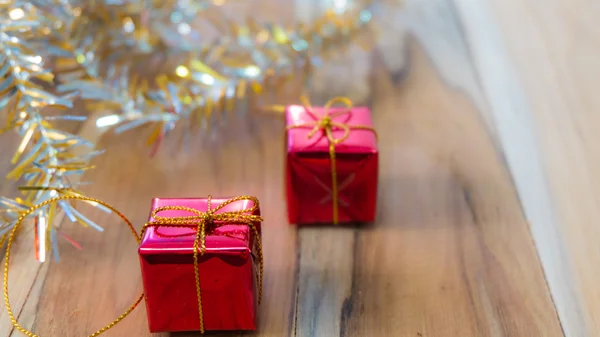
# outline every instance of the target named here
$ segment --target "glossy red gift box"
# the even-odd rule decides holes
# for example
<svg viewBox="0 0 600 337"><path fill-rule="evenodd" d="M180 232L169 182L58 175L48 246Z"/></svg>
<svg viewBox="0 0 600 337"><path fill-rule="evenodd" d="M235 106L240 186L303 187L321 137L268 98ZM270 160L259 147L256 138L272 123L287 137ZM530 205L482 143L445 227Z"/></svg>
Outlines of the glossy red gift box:
<svg viewBox="0 0 600 337"><path fill-rule="evenodd" d="M323 129L313 134L311 128L294 128L295 125L312 125L326 114L331 115L334 123L347 125L348 130L337 127L332 128L332 137L340 139L347 130L348 136L335 146L335 167L337 179L338 222L370 222L374 220L376 211L378 171L378 151L375 131L367 129L373 127L370 110L366 107L353 107L346 113L347 108L335 108L311 107L309 112L306 107L299 105L291 105L286 108L287 139L286 182L288 214L289 222L295 224L328 224L333 222L333 181L330 154L330 140ZM362 126L356 129L352 126Z"/></svg>
<svg viewBox="0 0 600 337"><path fill-rule="evenodd" d="M249 226L242 224L222 224L215 226L207 226L205 241L206 247L205 253L197 258L202 302L204 330L256 330L257 294L256 275L258 271L254 233ZM198 331L200 325L193 259L194 242L196 234L196 227L149 227L145 233L140 244L139 251L149 328L151 332ZM152 202L152 210L165 206L183 206L206 212L208 207L206 198L183 199L179 198L155 198ZM225 206L220 211L226 212L247 209L253 206L253 200L239 200ZM169 210L160 212L160 216L173 217L189 216L189 212L176 210ZM227 199L212 198L211 202L212 210ZM260 234L260 223L255 224ZM151 214L149 221L154 221ZM254 214L259 215L258 209Z"/></svg>

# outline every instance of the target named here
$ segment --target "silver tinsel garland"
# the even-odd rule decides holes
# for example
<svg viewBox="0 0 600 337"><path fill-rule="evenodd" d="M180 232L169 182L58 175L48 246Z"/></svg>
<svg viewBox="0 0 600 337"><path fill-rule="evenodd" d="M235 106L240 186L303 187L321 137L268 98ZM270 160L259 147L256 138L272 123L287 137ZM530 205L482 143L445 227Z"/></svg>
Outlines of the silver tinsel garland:
<svg viewBox="0 0 600 337"><path fill-rule="evenodd" d="M334 8L310 24L296 24L287 28L281 25L260 23L250 19L243 21L228 18L222 1L157 0L53 0L41 1L0 0L0 108L7 116L8 125L0 131L17 130L21 139L12 161L15 166L6 178L23 181L20 198L0 197L0 245L20 214L33 205L62 194L79 194L69 177L81 174L90 168L90 160L101 152L94 149L96 145L52 125L59 120L86 121L86 116L56 113L57 109L72 108L74 98L85 100L88 112L100 109L114 112L95 121L98 127L116 126L115 131L120 132L148 123L156 124L148 142L158 149L161 140L179 123L194 124L201 130L211 127L215 116L234 110L244 114L244 109L239 109L249 92L258 93L265 91L265 82L270 78L298 73L308 78L313 65L325 52L345 43L358 33L371 19L376 1L367 0L342 8ZM71 220L99 230L103 229L64 200L57 205L47 205L35 214L36 257L42 262L49 248L54 246L54 256L58 258L56 239L59 235L54 219L60 210ZM142 72L142 68L156 70Z"/></svg>

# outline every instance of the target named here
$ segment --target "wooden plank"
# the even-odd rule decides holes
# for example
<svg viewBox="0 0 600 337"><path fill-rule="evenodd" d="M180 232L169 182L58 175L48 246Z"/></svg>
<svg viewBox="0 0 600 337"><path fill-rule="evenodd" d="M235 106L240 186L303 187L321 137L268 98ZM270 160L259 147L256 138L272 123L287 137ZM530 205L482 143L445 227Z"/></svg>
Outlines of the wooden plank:
<svg viewBox="0 0 600 337"><path fill-rule="evenodd" d="M365 230L302 231L300 237L301 254L299 303L309 306L298 310L298 335L368 335L431 336L562 335L544 282L512 182L497 147L494 124L457 18L453 16L452 4L446 1L407 1L403 16L408 28L425 48L427 56L418 48L413 48L409 72L398 71L398 54L390 40L383 46L382 56L389 68L374 70L371 99L381 136L382 150L382 178L379 223ZM409 75L407 84L392 83L386 78L399 79ZM523 301L511 300L526 295Z"/></svg>
<svg viewBox="0 0 600 337"><path fill-rule="evenodd" d="M600 334L600 290L597 286L600 272L596 266L600 263L600 251L597 244L600 238L600 230L595 221L600 215L597 201L600 184L594 174L600 167L597 157L599 115L595 112L600 106L596 83L600 70L596 60L600 33L595 24L600 8L594 2L553 0L540 3L533 1L488 1L485 5L479 2L463 0L456 2L465 23L465 30L470 39L474 57L482 76L499 129L503 130L503 146L537 245L551 291L567 336L595 336ZM492 21L497 22L499 31L488 23Z"/></svg>
<svg viewBox="0 0 600 337"><path fill-rule="evenodd" d="M451 3L444 1L407 1L404 15L409 31L414 34L427 53L418 47L412 47L409 71L396 70L398 53L385 54L390 44L381 45L381 56L388 68L383 68L376 58L372 69L371 100L382 143L379 222L373 227L364 229L301 230L300 237L299 305L296 330L299 336L339 335L462 336L534 335L561 336L561 331L528 230L510 174L504 165L491 115L457 19L453 14ZM407 83L397 83L407 75Z"/></svg>
<svg viewBox="0 0 600 337"><path fill-rule="evenodd" d="M0 162L0 178L2 182L0 185L0 195L12 197L17 196L17 185L14 181L5 179L6 174L13 168L10 161L18 144L19 139L17 135L12 132L6 132L0 136L0 158L4 158ZM30 268L26 268L28 275L22 278L17 275L11 275L11 284L18 284L13 282L19 281L20 286L13 288L11 299L15 299L15 309L19 310L28 297L31 286L30 276L37 274L37 266L29 264ZM12 326L9 319L4 306L0 312L0 336L8 336L12 330ZM23 260L22 256L26 255L31 256L30 251L31 246L26 245L21 249L14 251L14 260ZM0 125L6 125L6 114L3 109L0 113ZM24 231L23 240L32 240L33 235L31 231ZM4 249L0 249L0 253L4 254ZM3 265L3 257L0 261Z"/></svg>
<svg viewBox="0 0 600 337"><path fill-rule="evenodd" d="M410 61L411 67L406 83L394 83L379 61L374 59L372 102L381 143L381 169L379 219L374 226L361 229L313 229L300 231L299 305L296 330L299 336L345 335L350 336L479 336L528 335L561 336L561 331L511 178L494 143L470 98L446 85L421 49L413 44Z"/></svg>
<svg viewBox="0 0 600 337"><path fill-rule="evenodd" d="M13 311L16 317L22 317L21 314L25 313L25 318L22 322L25 327L32 323L37 315L37 310L32 310L36 303L39 297L39 289L44 280L48 270L47 265L43 265L35 260L33 250L33 232L31 227L23 229L18 238L12 251L11 259L12 267L9 276L9 287L11 303ZM14 330L3 304L0 314L0 336L10 336ZM1 261L3 267L4 265L4 257Z"/></svg>

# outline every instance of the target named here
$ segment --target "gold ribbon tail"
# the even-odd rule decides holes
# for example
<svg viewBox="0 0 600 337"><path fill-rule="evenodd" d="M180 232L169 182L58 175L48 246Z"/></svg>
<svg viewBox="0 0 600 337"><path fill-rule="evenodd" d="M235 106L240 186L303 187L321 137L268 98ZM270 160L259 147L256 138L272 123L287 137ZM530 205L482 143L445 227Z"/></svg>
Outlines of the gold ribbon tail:
<svg viewBox="0 0 600 337"><path fill-rule="evenodd" d="M200 333L204 335L204 325L202 299L201 289L200 285L199 264L199 251L199 243L204 241L205 225L205 221L201 220L198 224L195 238L193 246L193 257L194 273L197 299L199 326ZM200 255L204 255L204 250L200 250Z"/></svg>
<svg viewBox="0 0 600 337"><path fill-rule="evenodd" d="M338 208L339 203L338 198L337 174L336 166L335 143L330 143L329 147L329 151L331 166L332 191L332 197L333 219L333 225L337 225L339 221L339 212Z"/></svg>

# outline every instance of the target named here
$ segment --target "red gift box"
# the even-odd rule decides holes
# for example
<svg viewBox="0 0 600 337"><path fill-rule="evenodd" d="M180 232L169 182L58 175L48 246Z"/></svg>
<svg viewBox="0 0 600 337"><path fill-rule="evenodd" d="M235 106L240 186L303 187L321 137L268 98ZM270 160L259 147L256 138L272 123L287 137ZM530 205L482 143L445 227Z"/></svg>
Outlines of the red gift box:
<svg viewBox="0 0 600 337"><path fill-rule="evenodd" d="M366 107L351 107L348 100L339 98L331 101L324 107L315 107L295 105L286 107L287 139L287 167L286 177L288 212L289 222L297 224L352 222L369 222L374 220L376 209L378 170L378 153L376 135L371 118L370 110ZM346 108L331 107L337 100L349 104Z"/></svg>
<svg viewBox="0 0 600 337"><path fill-rule="evenodd" d="M189 199L173 198L153 198L150 220L145 226L139 250L149 328L151 332L222 330L256 330L257 304L259 299L262 274L262 250L260 244L260 212L257 199L250 197L239 197L230 199L208 198ZM257 283L260 289L257 297Z"/></svg>

